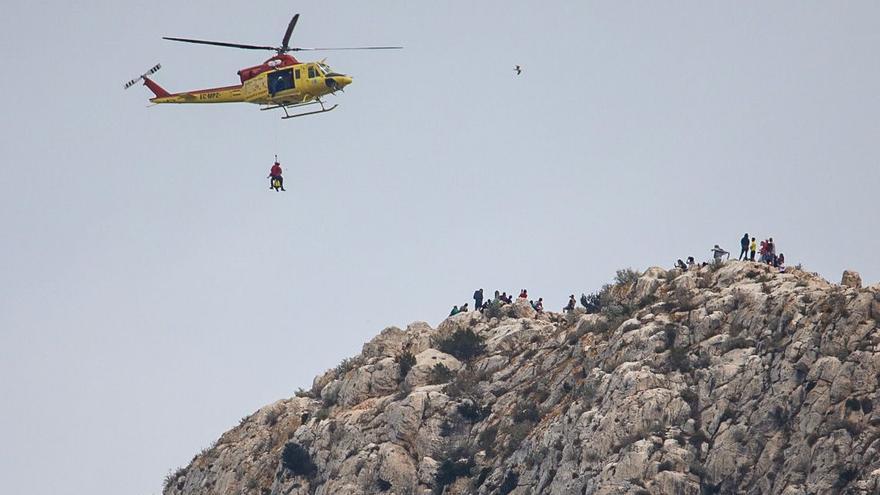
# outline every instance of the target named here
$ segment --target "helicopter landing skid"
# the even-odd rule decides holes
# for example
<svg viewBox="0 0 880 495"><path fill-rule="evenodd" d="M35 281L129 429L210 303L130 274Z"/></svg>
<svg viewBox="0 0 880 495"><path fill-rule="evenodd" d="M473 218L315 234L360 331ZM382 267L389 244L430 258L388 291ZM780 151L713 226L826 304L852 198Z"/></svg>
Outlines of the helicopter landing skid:
<svg viewBox="0 0 880 495"><path fill-rule="evenodd" d="M288 105L282 104L261 108L260 111L281 108L286 115L281 117L281 119L286 119L329 112L335 109L339 105L337 104L328 108L324 106L323 102L319 100L314 101ZM291 115L287 110L290 109L303 107L317 104L321 106L321 110L301 113Z"/></svg>

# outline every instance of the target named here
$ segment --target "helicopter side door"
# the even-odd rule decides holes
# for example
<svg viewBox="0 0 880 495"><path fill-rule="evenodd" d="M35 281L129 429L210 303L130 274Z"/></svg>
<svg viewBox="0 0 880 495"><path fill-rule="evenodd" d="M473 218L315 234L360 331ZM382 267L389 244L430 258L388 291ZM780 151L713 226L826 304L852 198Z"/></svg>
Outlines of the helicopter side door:
<svg viewBox="0 0 880 495"><path fill-rule="evenodd" d="M307 67L308 82L308 86L312 91L313 94L319 94L320 88L320 81L318 78L322 77L321 73L318 71L317 67L313 64L309 64Z"/></svg>
<svg viewBox="0 0 880 495"><path fill-rule="evenodd" d="M267 86L270 97L274 98L279 92L295 89L295 81L293 71L293 69L283 69L281 70L273 71L267 75Z"/></svg>

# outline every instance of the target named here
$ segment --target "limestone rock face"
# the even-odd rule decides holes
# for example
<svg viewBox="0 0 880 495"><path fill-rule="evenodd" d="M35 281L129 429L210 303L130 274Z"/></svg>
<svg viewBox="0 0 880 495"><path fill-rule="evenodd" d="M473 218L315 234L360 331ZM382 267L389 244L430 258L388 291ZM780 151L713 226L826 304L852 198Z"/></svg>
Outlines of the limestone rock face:
<svg viewBox="0 0 880 495"><path fill-rule="evenodd" d="M363 352L315 378L311 391L264 406L167 479L164 495L497 494L685 494L722 493L801 494L826 493L880 494L880 285L863 288L857 274L848 271L839 286L794 268L782 273L760 264L731 261L684 272L650 269L638 278L608 288L599 313L536 314L526 300L493 309L491 316L472 311L446 319L435 329L420 321L402 329L390 326L363 346ZM458 330L472 330L482 341L475 357L461 360L437 348ZM291 443L303 448L309 459L282 456ZM437 363L448 371L434 373Z"/></svg>
<svg viewBox="0 0 880 495"><path fill-rule="evenodd" d="M841 285L853 288L858 289L862 288L862 281L860 276L856 271L845 270L842 276Z"/></svg>
<svg viewBox="0 0 880 495"><path fill-rule="evenodd" d="M416 362L405 379L406 383L411 387L416 387L428 384L432 372L437 365L442 365L451 371L458 371L463 365L455 358L438 350L428 348L415 356Z"/></svg>

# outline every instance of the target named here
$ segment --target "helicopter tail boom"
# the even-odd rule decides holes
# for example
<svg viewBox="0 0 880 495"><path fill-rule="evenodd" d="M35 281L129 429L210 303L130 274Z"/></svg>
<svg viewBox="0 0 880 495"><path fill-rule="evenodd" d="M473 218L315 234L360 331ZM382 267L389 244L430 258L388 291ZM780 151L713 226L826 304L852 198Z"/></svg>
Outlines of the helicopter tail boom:
<svg viewBox="0 0 880 495"><path fill-rule="evenodd" d="M206 89L202 89L177 93L169 93L150 80L145 78L145 83L157 96L149 100L153 103L200 104L215 103L225 103L242 102L246 101L242 94L242 86L240 85Z"/></svg>
<svg viewBox="0 0 880 495"><path fill-rule="evenodd" d="M155 94L156 98L164 98L172 95L156 83L147 77L145 76L143 77L144 85L146 86Z"/></svg>

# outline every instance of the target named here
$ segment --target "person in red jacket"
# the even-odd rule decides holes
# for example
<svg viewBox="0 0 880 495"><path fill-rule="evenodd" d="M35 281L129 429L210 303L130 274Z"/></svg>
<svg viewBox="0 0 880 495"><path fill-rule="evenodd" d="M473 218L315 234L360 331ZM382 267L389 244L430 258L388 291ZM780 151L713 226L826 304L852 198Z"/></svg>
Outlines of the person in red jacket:
<svg viewBox="0 0 880 495"><path fill-rule="evenodd" d="M270 189L274 188L273 184L275 179L278 179L281 191L285 191L283 184L282 170L280 164L277 160L277 155L276 160L274 164L271 168L269 177L270 179Z"/></svg>

